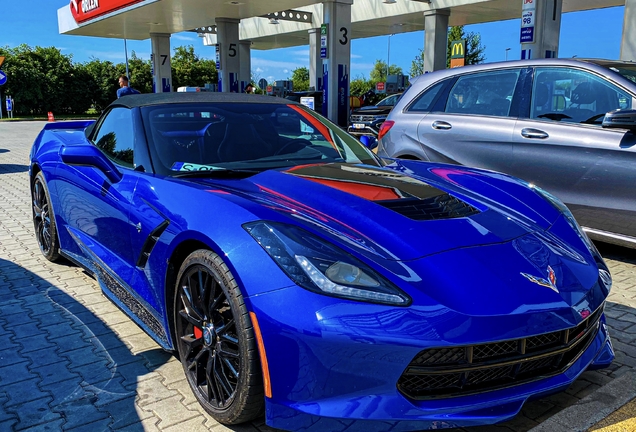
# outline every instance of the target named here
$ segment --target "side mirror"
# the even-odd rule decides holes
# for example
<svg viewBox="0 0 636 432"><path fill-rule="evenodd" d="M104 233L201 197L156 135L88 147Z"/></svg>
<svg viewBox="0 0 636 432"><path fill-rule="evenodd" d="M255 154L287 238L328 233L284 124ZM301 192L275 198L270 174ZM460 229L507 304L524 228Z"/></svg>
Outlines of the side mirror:
<svg viewBox="0 0 636 432"><path fill-rule="evenodd" d="M109 159L98 149L91 145L75 145L62 148L60 152L61 159L65 164L72 165L88 166L96 168L102 172L108 179L112 183L116 183L120 181L122 177L121 173L110 159Z"/></svg>
<svg viewBox="0 0 636 432"><path fill-rule="evenodd" d="M606 113L602 123L602 128L614 128L627 129L635 133L636 133L636 110L632 109L620 109Z"/></svg>
<svg viewBox="0 0 636 432"><path fill-rule="evenodd" d="M362 135L360 138L361 143L370 150L371 150L375 149L378 145L378 141L375 137L367 135Z"/></svg>

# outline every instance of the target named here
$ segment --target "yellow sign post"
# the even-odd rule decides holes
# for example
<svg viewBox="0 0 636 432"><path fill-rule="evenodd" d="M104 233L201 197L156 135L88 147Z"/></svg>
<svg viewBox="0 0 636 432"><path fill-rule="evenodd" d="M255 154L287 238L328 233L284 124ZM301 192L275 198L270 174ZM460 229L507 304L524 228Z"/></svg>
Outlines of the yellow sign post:
<svg viewBox="0 0 636 432"><path fill-rule="evenodd" d="M451 44L451 53L450 68L460 67L465 65L465 52L466 42L463 38L462 40L452 41Z"/></svg>

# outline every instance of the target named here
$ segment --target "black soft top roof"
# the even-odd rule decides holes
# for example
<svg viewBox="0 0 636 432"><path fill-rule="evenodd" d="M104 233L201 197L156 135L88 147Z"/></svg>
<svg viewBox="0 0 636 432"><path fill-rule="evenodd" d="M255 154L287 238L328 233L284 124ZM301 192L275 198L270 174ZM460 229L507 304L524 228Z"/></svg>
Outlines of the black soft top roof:
<svg viewBox="0 0 636 432"><path fill-rule="evenodd" d="M295 104L295 102L285 99L277 97L250 94L207 92L174 92L170 93L155 93L130 95L124 96L112 102L110 106L124 106L129 108L163 104L184 103L247 103L270 104Z"/></svg>

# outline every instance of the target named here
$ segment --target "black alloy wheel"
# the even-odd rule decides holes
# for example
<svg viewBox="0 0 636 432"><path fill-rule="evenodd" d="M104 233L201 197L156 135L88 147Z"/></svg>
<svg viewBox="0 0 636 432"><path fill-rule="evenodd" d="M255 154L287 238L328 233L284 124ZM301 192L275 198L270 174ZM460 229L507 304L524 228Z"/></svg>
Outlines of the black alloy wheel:
<svg viewBox="0 0 636 432"><path fill-rule="evenodd" d="M240 291L230 271L217 254L207 250L194 251L184 262L178 274L175 299L175 328L179 355L191 389L202 406L220 423L235 424L251 420L261 414L264 399L261 370L258 355L258 351L251 322Z"/></svg>
<svg viewBox="0 0 636 432"><path fill-rule="evenodd" d="M46 259L52 262L58 261L60 257L59 252L59 243L55 221L51 205L50 198L44 177L41 171L36 175L32 185L33 219L36 237L39 246L42 253Z"/></svg>

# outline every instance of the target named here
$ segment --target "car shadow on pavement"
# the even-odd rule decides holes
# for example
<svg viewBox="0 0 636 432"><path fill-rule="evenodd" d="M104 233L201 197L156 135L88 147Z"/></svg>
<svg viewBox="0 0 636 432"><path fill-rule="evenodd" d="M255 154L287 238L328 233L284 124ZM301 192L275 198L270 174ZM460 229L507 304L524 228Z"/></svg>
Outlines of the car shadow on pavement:
<svg viewBox="0 0 636 432"><path fill-rule="evenodd" d="M28 171L29 167L28 165L10 164L4 164L0 163L0 174L4 174L17 173L24 172Z"/></svg>
<svg viewBox="0 0 636 432"><path fill-rule="evenodd" d="M72 429L98 431L123 428L127 431L144 431L140 416L151 417L152 413L145 414L135 405L138 383L171 358L170 354L158 348L149 349L135 354L102 319L82 303L84 296L79 300L66 293L68 286L54 275L47 280L12 262L0 258L0 430L21 430L33 427L51 431ZM96 291L84 297L96 296Z"/></svg>

